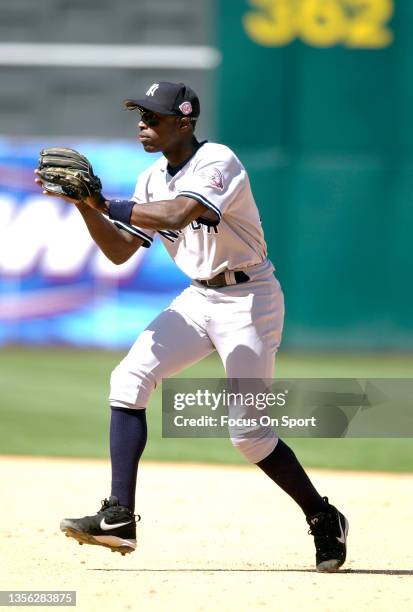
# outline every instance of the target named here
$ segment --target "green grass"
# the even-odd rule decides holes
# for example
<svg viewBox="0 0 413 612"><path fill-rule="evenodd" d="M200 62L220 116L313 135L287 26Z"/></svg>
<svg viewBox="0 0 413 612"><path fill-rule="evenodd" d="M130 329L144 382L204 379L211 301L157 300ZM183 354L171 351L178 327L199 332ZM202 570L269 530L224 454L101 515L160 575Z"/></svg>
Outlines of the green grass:
<svg viewBox="0 0 413 612"><path fill-rule="evenodd" d="M6 348L0 354L0 452L4 454L18 454L89 457L108 457L108 435L109 413L107 398L109 374L122 356L117 353L60 349L41 349ZM288 442L305 465L326 468L401 471L413 471L413 458L411 439L289 439ZM280 377L410 377L413 370L413 355L375 354L291 354L283 352L278 356L276 373ZM229 439L161 439L161 392L158 388L153 395L148 411L149 440L145 453L145 459L169 461L198 461L228 463L245 463L244 459L233 449ZM223 368L216 355L212 356L183 372L180 377L206 378L223 377Z"/></svg>

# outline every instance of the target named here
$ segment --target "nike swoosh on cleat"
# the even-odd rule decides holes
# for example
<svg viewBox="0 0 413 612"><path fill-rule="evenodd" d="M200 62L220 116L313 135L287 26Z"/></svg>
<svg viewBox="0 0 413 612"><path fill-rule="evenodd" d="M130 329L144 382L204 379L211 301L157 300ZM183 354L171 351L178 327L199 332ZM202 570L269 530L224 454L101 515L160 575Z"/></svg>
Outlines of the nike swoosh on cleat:
<svg viewBox="0 0 413 612"><path fill-rule="evenodd" d="M100 523L100 528L104 531L112 530L132 523L130 521L114 524L107 524L104 518L103 518Z"/></svg>
<svg viewBox="0 0 413 612"><path fill-rule="evenodd" d="M344 533L343 528L340 520L339 519L340 532L341 532L339 537L336 536L337 541L343 544L345 544L346 540L345 531Z"/></svg>

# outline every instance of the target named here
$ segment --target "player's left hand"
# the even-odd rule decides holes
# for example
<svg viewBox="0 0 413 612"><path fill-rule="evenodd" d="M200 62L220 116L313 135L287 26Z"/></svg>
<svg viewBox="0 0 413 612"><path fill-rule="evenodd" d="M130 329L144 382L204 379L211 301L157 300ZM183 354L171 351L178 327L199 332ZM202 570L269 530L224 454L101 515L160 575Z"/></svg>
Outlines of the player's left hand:
<svg viewBox="0 0 413 612"><path fill-rule="evenodd" d="M58 194L55 192L49 191L47 190L43 179L39 178L36 176L34 180L34 181L42 190L43 195L55 197L59 197L61 199L65 201L73 204L77 204L81 202L80 201L69 197L62 194ZM34 171L35 175L39 175L39 170L37 169Z"/></svg>
<svg viewBox="0 0 413 612"><path fill-rule="evenodd" d="M91 208L105 213L107 212L106 201L101 193L94 194L93 196L89 196L79 200L63 195L63 193L59 194L54 191L49 191L43 179L39 177L39 170L37 169L33 172L36 176L34 181L42 190L43 195L54 197L57 197L62 200L75 205L80 209L83 208Z"/></svg>
<svg viewBox="0 0 413 612"><path fill-rule="evenodd" d="M102 197L101 192L102 185L100 179L94 173L91 165L87 158L75 150L63 147L52 147L54 148L43 149L40 153L39 164L35 172L37 176L35 182L39 184L43 188L45 195L52 195L63 198L67 201L74 203L91 198L95 201L99 201Z"/></svg>

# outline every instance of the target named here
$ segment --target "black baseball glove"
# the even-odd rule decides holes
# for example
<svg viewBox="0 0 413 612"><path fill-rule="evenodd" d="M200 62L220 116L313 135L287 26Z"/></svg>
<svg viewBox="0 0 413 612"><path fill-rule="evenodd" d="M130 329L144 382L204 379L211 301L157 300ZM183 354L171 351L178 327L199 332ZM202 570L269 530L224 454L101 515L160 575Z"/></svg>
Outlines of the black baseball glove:
<svg viewBox="0 0 413 612"><path fill-rule="evenodd" d="M39 165L37 170L37 174L43 182L43 189L58 196L66 196L75 200L82 200L86 197L91 196L101 191L102 187L100 179L94 174L92 166L86 157L75 150L63 147L55 147L44 149L40 152Z"/></svg>

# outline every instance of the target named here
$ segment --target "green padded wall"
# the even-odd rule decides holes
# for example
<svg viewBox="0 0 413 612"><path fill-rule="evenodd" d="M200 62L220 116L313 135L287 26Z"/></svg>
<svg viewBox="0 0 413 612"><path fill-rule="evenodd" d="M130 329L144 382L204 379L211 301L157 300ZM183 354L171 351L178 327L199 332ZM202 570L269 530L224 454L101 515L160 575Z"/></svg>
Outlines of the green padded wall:
<svg viewBox="0 0 413 612"><path fill-rule="evenodd" d="M412 291L413 172L413 4L405 0L217 0L217 43L224 57L219 73L217 106L218 138L236 151L248 169L261 212L270 253L284 287L287 309L284 343L288 347L352 349L411 349L413 340Z"/></svg>

